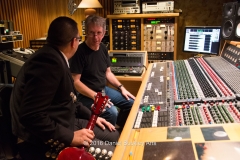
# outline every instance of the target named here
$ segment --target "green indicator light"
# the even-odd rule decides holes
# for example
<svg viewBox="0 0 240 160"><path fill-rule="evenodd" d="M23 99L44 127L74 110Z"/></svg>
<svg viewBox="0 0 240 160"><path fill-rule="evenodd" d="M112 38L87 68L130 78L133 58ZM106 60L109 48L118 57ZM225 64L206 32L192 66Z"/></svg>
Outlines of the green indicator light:
<svg viewBox="0 0 240 160"><path fill-rule="evenodd" d="M117 62L117 58L112 58L112 63L116 63Z"/></svg>

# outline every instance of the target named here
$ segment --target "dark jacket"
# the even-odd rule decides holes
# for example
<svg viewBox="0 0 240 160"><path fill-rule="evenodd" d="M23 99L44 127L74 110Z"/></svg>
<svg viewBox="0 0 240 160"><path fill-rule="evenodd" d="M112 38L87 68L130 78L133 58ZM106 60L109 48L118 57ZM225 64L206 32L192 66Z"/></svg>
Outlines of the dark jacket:
<svg viewBox="0 0 240 160"><path fill-rule="evenodd" d="M90 110L78 103L73 103L73 98L69 95L72 93L76 94L73 83L73 80L65 59L60 51L56 48L50 45L46 45L31 56L22 67L17 77L12 94L10 107L12 116L13 133L23 140L26 141L37 144L45 142L50 139L57 140L61 143L69 145L73 139L74 123L76 115L76 107L79 112L81 118L89 119L91 114Z"/></svg>

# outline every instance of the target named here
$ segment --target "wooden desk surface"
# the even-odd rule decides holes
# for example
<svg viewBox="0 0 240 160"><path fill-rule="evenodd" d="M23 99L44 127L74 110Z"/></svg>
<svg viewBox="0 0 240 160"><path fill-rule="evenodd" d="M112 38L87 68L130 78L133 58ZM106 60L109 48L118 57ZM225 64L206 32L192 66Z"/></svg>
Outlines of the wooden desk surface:
<svg viewBox="0 0 240 160"><path fill-rule="evenodd" d="M192 150L192 154L194 158L190 158L186 160L198 159L198 153L196 149L198 145L205 145L204 151L205 156L209 154L205 153L208 151L216 156L221 157L228 156L230 160L239 159L240 155L240 123L222 124L200 125L173 127L165 127L147 128L133 129L134 124L142 97L150 74L150 68L146 73L140 88L133 106L123 130L113 155L112 160L131 160L150 159L152 160L159 159L163 160L157 156L161 155L166 154L166 150L164 153L164 148L155 148L155 153L149 153L144 159L145 150L151 149L150 144L154 149L154 145L161 146L161 143L168 144L179 144L182 142L188 142ZM180 139L175 139L169 136L172 129L187 129L189 132L189 137ZM181 159L174 157L173 150L169 149L167 153L168 157L163 158L164 160ZM190 151L184 151L184 147L177 150L175 154L190 155ZM209 135L210 136L220 137L215 140L207 139ZM214 131L216 127L223 131ZM214 157L207 157L212 159L210 160L215 160ZM176 137L181 137L176 132ZM132 157L130 159L130 152L132 153ZM149 67L153 66L149 63ZM231 152L228 148L232 148ZM235 158L231 158L231 156L235 156ZM202 159L207 159L202 156ZM225 155L222 155L222 151ZM230 146L233 144L234 146ZM222 147L222 149L219 148Z"/></svg>
<svg viewBox="0 0 240 160"><path fill-rule="evenodd" d="M167 138L168 132L168 128L187 128L185 127L159 127L155 128L142 128L138 130L134 129L130 130L130 135L128 140L120 141L118 143L119 146L125 146L125 151L121 152L122 156L121 155L117 155L117 149L114 153L114 155L113 159L120 159L116 157L121 157L121 159L126 160L130 159L129 158L129 153L132 152L133 157L133 160L138 160L143 159L144 148L148 145L157 145L154 143L159 142L178 142L177 141L176 140ZM204 143L208 142L215 143L225 142L223 143L232 142L238 142L240 146L240 125L235 123L236 124L214 125L206 125L202 126L199 125L187 127L190 131L190 138L183 139L179 141L190 141L192 144L192 146L195 158L197 160L197 152L195 147L195 143ZM223 127L229 138L229 140L210 141L206 141L202 133L201 128L206 128L219 127L217 126ZM179 148L179 152L183 149ZM171 154L170 152L169 155Z"/></svg>

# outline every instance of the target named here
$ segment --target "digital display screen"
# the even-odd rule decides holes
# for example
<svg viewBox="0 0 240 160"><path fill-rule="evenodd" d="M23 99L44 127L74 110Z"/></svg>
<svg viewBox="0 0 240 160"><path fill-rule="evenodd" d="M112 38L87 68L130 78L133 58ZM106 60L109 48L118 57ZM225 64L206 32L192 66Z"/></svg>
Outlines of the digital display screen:
<svg viewBox="0 0 240 160"><path fill-rule="evenodd" d="M202 54L210 54L217 55L219 52L220 44L220 40L221 26L187 26L189 27L185 27L184 37L183 42L184 40L183 47L183 51L186 52L190 52Z"/></svg>

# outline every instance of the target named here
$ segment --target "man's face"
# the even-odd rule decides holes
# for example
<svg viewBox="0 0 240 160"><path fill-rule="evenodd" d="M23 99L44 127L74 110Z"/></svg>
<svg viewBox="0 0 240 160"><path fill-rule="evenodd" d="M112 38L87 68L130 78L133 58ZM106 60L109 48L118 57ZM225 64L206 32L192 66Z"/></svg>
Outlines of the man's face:
<svg viewBox="0 0 240 160"><path fill-rule="evenodd" d="M104 29L100 26L94 24L90 24L88 27L87 35L85 36L87 36L86 40L88 43L89 44L92 46L99 46L100 42L101 44L102 38L103 38L105 33Z"/></svg>

